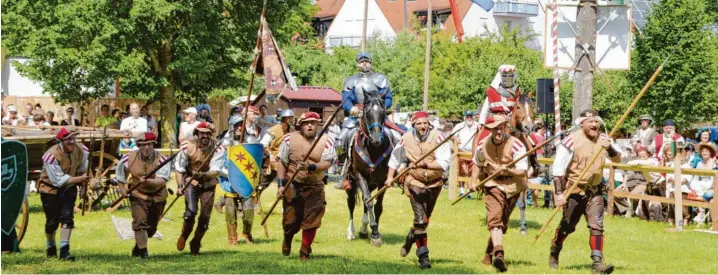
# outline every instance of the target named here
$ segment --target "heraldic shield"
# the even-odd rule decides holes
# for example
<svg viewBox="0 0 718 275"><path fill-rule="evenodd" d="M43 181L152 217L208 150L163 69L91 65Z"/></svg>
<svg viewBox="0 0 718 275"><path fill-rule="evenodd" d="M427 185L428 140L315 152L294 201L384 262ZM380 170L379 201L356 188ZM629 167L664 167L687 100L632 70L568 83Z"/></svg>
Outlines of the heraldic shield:
<svg viewBox="0 0 718 275"><path fill-rule="evenodd" d="M262 171L261 169L264 150L263 145L259 143L249 143L229 147L227 156L228 160L228 175L230 184L235 191L243 197L248 198L254 193L260 181Z"/></svg>
<svg viewBox="0 0 718 275"><path fill-rule="evenodd" d="M28 166L27 149L24 143L16 141L2 141L1 145L2 185L1 201L2 211L1 225L3 235L7 236L11 234L14 228L23 203L26 197L26 187Z"/></svg>

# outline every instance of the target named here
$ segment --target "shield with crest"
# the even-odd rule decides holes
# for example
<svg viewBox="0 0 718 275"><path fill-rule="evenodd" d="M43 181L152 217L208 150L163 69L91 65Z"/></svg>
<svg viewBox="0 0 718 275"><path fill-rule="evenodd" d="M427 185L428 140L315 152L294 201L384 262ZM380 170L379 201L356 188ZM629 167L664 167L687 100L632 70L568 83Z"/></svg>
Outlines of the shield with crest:
<svg viewBox="0 0 718 275"><path fill-rule="evenodd" d="M17 219L21 210L22 204L26 197L26 187L28 166L27 149L24 143L16 141L2 141L1 145L2 185L1 199L2 209L1 226L3 235L10 235L15 225Z"/></svg>
<svg viewBox="0 0 718 275"><path fill-rule="evenodd" d="M261 177L262 169L262 162L264 150L263 145L259 143L249 143L228 147L227 161L228 177L233 190L243 197L248 198L254 193Z"/></svg>

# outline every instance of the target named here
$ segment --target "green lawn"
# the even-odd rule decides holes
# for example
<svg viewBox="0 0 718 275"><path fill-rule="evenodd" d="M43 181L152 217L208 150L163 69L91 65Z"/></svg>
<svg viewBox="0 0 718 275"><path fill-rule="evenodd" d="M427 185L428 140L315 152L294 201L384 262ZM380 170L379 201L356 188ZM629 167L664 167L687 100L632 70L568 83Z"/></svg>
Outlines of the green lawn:
<svg viewBox="0 0 718 275"><path fill-rule="evenodd" d="M405 258L400 257L398 252L413 217L408 199L396 189L390 190L385 200L385 209L381 225L385 244L379 248L373 247L365 240L346 241L348 218L344 192L327 186L328 208L313 248L314 252L312 262L299 262L298 251L301 234L296 236L291 257L283 257L280 251L282 235L278 208L269 220L269 240L263 236L258 217L254 229L256 244L231 246L227 244L224 216L214 213L209 231L204 239L201 257L193 257L187 252L176 252L175 242L180 232L181 218L184 208L182 200L173 208L167 220L160 223L159 230L165 236L164 240L151 239L149 245L150 261L142 261L129 257L134 241L120 241L111 222L111 213L93 212L84 216L76 215L76 226L72 238L72 252L79 259L74 263L45 258L44 218L38 194L31 195L31 216L27 234L21 246L22 253L2 255L2 273L496 273L494 268L480 264L480 260L489 234L481 217L486 213L482 202L468 200L452 207L444 192L434 213L429 228L429 244L433 269L424 272L416 267L416 257L413 252ZM718 269L718 236L690 231L679 233L666 233L664 224L615 217L606 219L605 253L608 261L617 267L616 273L715 273ZM511 227L505 239L506 255L509 265L509 273L555 273L547 265L550 242L557 220L535 245L531 244L534 235L551 213L548 209L528 209L529 234L523 237L518 230L518 210L514 212ZM561 259L561 268L556 273L590 273L588 232L582 220L574 234L567 239ZM264 194L263 204L266 210L274 198L274 188ZM130 217L130 213L126 210L113 213L119 217ZM354 215L360 220L361 206Z"/></svg>

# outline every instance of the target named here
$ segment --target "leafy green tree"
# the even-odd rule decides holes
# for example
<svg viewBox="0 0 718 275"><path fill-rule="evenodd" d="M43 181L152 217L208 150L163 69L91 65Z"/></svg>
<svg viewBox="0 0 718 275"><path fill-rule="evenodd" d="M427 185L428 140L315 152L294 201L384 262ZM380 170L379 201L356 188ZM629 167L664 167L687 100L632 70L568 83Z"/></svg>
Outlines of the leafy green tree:
<svg viewBox="0 0 718 275"><path fill-rule="evenodd" d="M175 136L175 100L200 102L209 91L247 87L248 70L256 40L259 17L263 1L227 0L214 1L202 0L139 0L55 1L3 0L2 43L10 55L21 55L32 59L19 70L30 78L42 81L46 92L56 97L59 102L81 101L103 96L110 92L115 77L121 77L122 92L132 95L147 94L152 99L161 101L162 130L166 137ZM307 35L313 30L306 24L316 9L309 0L267 1L266 13L267 19L279 43L287 42L294 34ZM162 145L170 145L170 139L164 139Z"/></svg>
<svg viewBox="0 0 718 275"><path fill-rule="evenodd" d="M707 11L706 0L662 0L655 8L643 29L643 34L636 34L635 45L632 58L632 68L628 75L629 85L627 90L631 97L635 96L665 58L672 57L665 65L663 71L633 112L634 119L643 113L652 114L656 120L674 119L680 128L684 129L697 122L718 121L716 113L718 109L718 54L718 41L706 27L713 23L714 17Z"/></svg>

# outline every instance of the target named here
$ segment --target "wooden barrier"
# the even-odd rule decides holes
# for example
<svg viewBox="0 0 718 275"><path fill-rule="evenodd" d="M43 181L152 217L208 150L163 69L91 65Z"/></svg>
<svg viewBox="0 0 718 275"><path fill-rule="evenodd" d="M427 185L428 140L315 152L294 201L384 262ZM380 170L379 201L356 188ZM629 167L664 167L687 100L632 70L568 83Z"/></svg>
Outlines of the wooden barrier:
<svg viewBox="0 0 718 275"><path fill-rule="evenodd" d="M609 169L608 190L608 213L613 213L613 204L616 197L660 202L662 203L675 204L675 200L663 197L623 192L614 190L615 176L615 171L619 170L645 172L653 172L670 174L674 174L674 168L640 165L631 165L619 163L605 163L603 169ZM682 204L686 206L690 206L710 209L712 223L711 227L713 231L718 231L718 199L713 199L712 202L699 201L693 200L683 200ZM714 191L718 189L718 171L701 169L685 168L680 168L681 173L690 175L707 176L713 176L714 181L713 185ZM530 189L542 190L554 192L553 185L542 185L530 183L528 185ZM453 153L459 157L452 160L452 166L459 163L459 159L472 159L471 153L464 152L462 153ZM545 158L538 158L539 163L549 165L553 164L553 159ZM461 181L469 182L471 177L456 177L452 179L456 182Z"/></svg>
<svg viewBox="0 0 718 275"><path fill-rule="evenodd" d="M175 153L180 150L177 148L154 148L161 154L167 156L169 156ZM128 153L131 151L136 150L134 149L120 149L118 153L123 155Z"/></svg>

